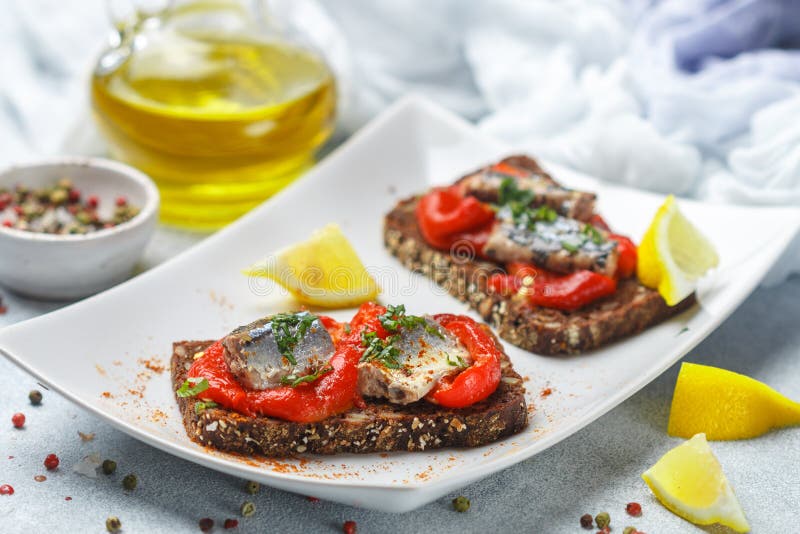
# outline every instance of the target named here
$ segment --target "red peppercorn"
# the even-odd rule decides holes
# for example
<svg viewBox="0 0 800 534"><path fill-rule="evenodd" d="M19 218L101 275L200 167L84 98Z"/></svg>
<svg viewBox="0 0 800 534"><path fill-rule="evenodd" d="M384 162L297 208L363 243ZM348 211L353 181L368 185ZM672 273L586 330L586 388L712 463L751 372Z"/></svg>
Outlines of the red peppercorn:
<svg viewBox="0 0 800 534"><path fill-rule="evenodd" d="M99 199L96 195L92 195L87 198L86 202L86 206L93 209L98 207L99 203Z"/></svg>
<svg viewBox="0 0 800 534"><path fill-rule="evenodd" d="M9 228L13 226L13 222L10 220L4 220L2 224L3 224L4 227L9 227Z"/></svg>
<svg viewBox="0 0 800 534"><path fill-rule="evenodd" d="M236 519L229 518L225 520L223 525L225 529L232 529L237 527L238 525L238 520Z"/></svg>
<svg viewBox="0 0 800 534"><path fill-rule="evenodd" d="M7 484L4 484L0 485L0 495L11 495L14 493L14 489L11 485Z"/></svg>
<svg viewBox="0 0 800 534"><path fill-rule="evenodd" d="M605 526L607 527L604 527L595 534L610 534L611 530L609 526Z"/></svg>
<svg viewBox="0 0 800 534"><path fill-rule="evenodd" d="M51 453L46 457L44 461L44 465L48 470L52 470L56 469L59 465L60 461L57 455Z"/></svg>
<svg viewBox="0 0 800 534"><path fill-rule="evenodd" d="M213 519L209 518L202 518L199 522L199 527L202 532L206 532L210 531L213 527L214 523Z"/></svg>
<svg viewBox="0 0 800 534"><path fill-rule="evenodd" d="M123 207L121 206L126 206L128 202L126 197L122 196L120 196L115 199L116 206Z"/></svg>
<svg viewBox="0 0 800 534"><path fill-rule="evenodd" d="M630 515L634 517L639 517L642 513L642 509L640 504L635 502L631 502L626 505L626 512Z"/></svg>
<svg viewBox="0 0 800 534"><path fill-rule="evenodd" d="M587 514L582 515L580 518L580 523L581 527L585 529L589 529L592 528L593 524L593 519L592 515L587 513Z"/></svg>
<svg viewBox="0 0 800 534"><path fill-rule="evenodd" d="M24 214L24 208L21 206L18 205L13 207L13 211L19 216L23 216Z"/></svg>
<svg viewBox="0 0 800 534"><path fill-rule="evenodd" d="M346 534L356 534L357 530L357 525L355 521L346 521L343 525L343 533Z"/></svg>
<svg viewBox="0 0 800 534"><path fill-rule="evenodd" d="M74 188L69 190L68 194L68 198L69 202L77 202L80 200L81 194L79 190Z"/></svg>
<svg viewBox="0 0 800 534"><path fill-rule="evenodd" d="M311 496L307 496L306 499L307 500L310 502L319 502L320 499L316 497Z"/></svg>
<svg viewBox="0 0 800 534"><path fill-rule="evenodd" d="M25 423L25 415L21 413L15 413L14 415L13 413L11 420L14 427L19 429L23 427Z"/></svg>

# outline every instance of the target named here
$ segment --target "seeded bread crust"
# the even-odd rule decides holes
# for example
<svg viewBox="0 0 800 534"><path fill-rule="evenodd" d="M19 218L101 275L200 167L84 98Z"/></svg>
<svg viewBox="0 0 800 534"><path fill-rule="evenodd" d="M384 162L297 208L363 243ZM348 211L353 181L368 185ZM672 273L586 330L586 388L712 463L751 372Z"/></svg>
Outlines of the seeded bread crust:
<svg viewBox="0 0 800 534"><path fill-rule="evenodd" d="M224 408L212 408L196 413L194 406L197 399L176 397L188 435L195 442L226 451L275 457L282 457L305 453L323 454L388 452L393 451L420 451L449 447L475 447L487 444L519 432L527 426L528 414L522 378L513 370L510 360L503 354L501 384L488 399L464 409L448 409L423 401L404 406L391 404L377 399L366 399L366 408L353 410L317 423L296 423L268 417L248 417ZM171 373L174 391L183 383L196 353L205 350L214 341L183 341L174 343L171 361Z"/></svg>
<svg viewBox="0 0 800 534"><path fill-rule="evenodd" d="M577 354L598 348L619 339L639 332L687 309L696 303L694 294L671 308L658 293L642 285L635 279L620 280L616 293L573 312L531 306L522 299L502 296L488 291L487 282L490 275L503 272L500 266L494 263L476 260L468 247L454 246L451 252L439 251L429 246L419 232L415 212L419 197L413 197L402 201L384 218L384 239L386 247L406 267L429 277L455 297L467 303L495 328L501 338L528 351L546 355ZM519 165L534 161L520 155L504 160Z"/></svg>

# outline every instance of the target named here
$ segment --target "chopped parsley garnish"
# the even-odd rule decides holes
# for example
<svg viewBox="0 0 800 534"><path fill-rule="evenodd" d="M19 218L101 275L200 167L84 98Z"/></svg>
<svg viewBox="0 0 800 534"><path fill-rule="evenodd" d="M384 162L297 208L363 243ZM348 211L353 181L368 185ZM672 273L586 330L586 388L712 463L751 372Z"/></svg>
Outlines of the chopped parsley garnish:
<svg viewBox="0 0 800 534"><path fill-rule="evenodd" d="M573 241L562 241L561 244L564 249L571 253L575 253L589 241L597 245L601 245L606 241L603 235L597 228L590 224L585 224L581 229L579 236L579 241L571 240Z"/></svg>
<svg viewBox="0 0 800 534"><path fill-rule="evenodd" d="M291 387L296 387L305 383L311 383L315 381L325 374L333 370L331 366L324 366L316 371L304 375L290 374L281 378L281 384L288 385Z"/></svg>
<svg viewBox="0 0 800 534"><path fill-rule="evenodd" d="M351 325L348 323L344 323L344 333L346 334L350 334L351 332Z"/></svg>
<svg viewBox="0 0 800 534"><path fill-rule="evenodd" d="M391 305L387 305L387 312L377 317L384 329L391 333L397 333L400 328L411 329L419 326L423 326L426 332L430 334L435 335L442 339L444 338L443 334L433 325L429 324L424 317L406 314L405 306L401 304L396 306Z"/></svg>
<svg viewBox="0 0 800 534"><path fill-rule="evenodd" d="M558 217L558 213L550 206L544 205L537 207L531 207L530 204L536 199L536 193L533 191L519 189L515 178L506 178L501 182L498 201L499 206L505 206L509 209L515 224L534 231L537 222L546 222L551 223L556 221Z"/></svg>
<svg viewBox="0 0 800 534"><path fill-rule="evenodd" d="M605 240L602 234L596 227L591 224L585 224L582 229L581 233L589 238L594 243L598 245L602 244Z"/></svg>
<svg viewBox="0 0 800 534"><path fill-rule="evenodd" d="M404 305L388 305L385 313L377 317L384 329L391 334L384 339L379 338L375 331L361 331L361 343L365 350L362 355L361 361L378 361L388 368L398 370L401 366L398 360L400 352L394 345L399 338L400 329L408 330L421 327L428 333L444 339L444 335L436 325L430 323L426 318L407 314Z"/></svg>
<svg viewBox="0 0 800 534"><path fill-rule="evenodd" d="M271 323L272 332L278 348L283 357L292 365L298 364L293 353L295 347L299 341L303 338L313 322L317 320L317 317L306 312L299 313L283 313L277 314L272 318Z"/></svg>
<svg viewBox="0 0 800 534"><path fill-rule="evenodd" d="M359 361L378 361L388 368L393 369L397 369L401 367L397 359L400 353L394 344L398 336L390 336L385 339L379 338L376 332L369 332L363 331L361 334L361 345L366 348Z"/></svg>
<svg viewBox="0 0 800 534"><path fill-rule="evenodd" d="M562 248L563 248L568 251L568 252L573 253L577 252L582 244L577 245L571 242L567 241L561 241Z"/></svg>
<svg viewBox="0 0 800 534"><path fill-rule="evenodd" d="M182 398L195 396L209 388L209 384L207 378L197 377L188 377L176 392L177 396Z"/></svg>
<svg viewBox="0 0 800 534"><path fill-rule="evenodd" d="M468 366L465 361L460 355L454 354L450 354L450 352L447 356L447 363L452 366L455 366L463 368Z"/></svg>
<svg viewBox="0 0 800 534"><path fill-rule="evenodd" d="M196 415L202 412L207 409L214 408L218 406L217 402L209 401L196 401L194 407Z"/></svg>
<svg viewBox="0 0 800 534"><path fill-rule="evenodd" d="M535 193L532 191L519 189L517 182L513 177L509 177L503 179L500 185L498 203L501 205L515 203L527 205L531 203L535 197Z"/></svg>

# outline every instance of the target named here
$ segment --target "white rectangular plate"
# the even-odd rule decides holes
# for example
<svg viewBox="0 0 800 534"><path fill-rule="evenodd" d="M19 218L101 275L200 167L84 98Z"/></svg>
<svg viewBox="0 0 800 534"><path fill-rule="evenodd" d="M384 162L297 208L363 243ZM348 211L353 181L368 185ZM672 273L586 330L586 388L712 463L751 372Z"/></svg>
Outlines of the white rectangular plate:
<svg viewBox="0 0 800 534"><path fill-rule="evenodd" d="M382 247L382 217L396 201L435 183L449 183L462 173L509 153L509 149L481 135L472 126L420 99L410 97L391 108L295 184L237 222L173 260L107 292L56 312L0 330L0 352L49 386L129 434L156 447L205 466L290 491L377 510L406 512L550 447L613 408L664 371L711 332L743 301L785 248L800 224L800 214L797 210L735 207L681 200L680 207L715 243L723 261L700 292L700 306L632 338L584 356L544 357L507 346L516 369L527 378L528 402L535 407L527 430L500 443L478 449L267 460L238 457L202 448L187 438L174 400L167 366L173 340L218 338L236 326L297 305L270 284L254 286L239 270L278 248L307 237L312 230L333 221L341 225L367 266L373 270L384 289L383 302L405 303L411 312L466 312L465 307L426 279L405 270ZM551 165L556 178L568 185L598 192L599 210L616 230L639 239L663 197L611 186ZM351 317L352 309L331 314L340 319ZM553 393L542 397L541 390L549 387Z"/></svg>

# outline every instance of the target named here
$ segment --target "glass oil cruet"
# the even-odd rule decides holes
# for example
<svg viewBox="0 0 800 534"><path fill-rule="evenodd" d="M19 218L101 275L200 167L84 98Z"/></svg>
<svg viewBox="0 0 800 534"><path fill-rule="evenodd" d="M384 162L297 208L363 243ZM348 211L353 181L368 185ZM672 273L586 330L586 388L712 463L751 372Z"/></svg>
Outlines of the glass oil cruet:
<svg viewBox="0 0 800 534"><path fill-rule="evenodd" d="M314 162L314 152L332 133L335 121L336 95L333 75L323 59L308 46L292 41L277 31L268 16L264 1L226 0L108 0L117 29L111 46L100 56L91 80L92 107L97 122L108 143L111 155L144 171L156 181L162 194L161 218L164 223L197 229L214 229L230 222L289 183Z"/></svg>

